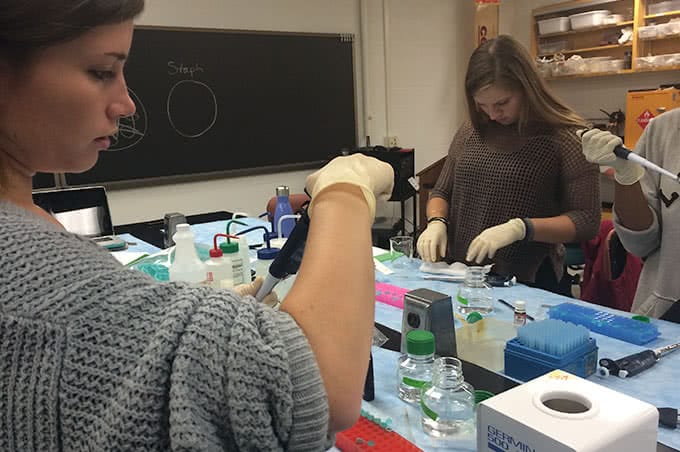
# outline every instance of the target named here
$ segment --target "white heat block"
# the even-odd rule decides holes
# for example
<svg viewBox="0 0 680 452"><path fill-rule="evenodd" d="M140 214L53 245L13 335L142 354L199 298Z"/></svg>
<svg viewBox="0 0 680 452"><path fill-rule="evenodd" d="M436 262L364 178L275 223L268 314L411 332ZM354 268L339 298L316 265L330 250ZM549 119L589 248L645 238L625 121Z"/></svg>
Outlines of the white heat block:
<svg viewBox="0 0 680 452"><path fill-rule="evenodd" d="M610 452L656 452L658 421L658 410L649 404L560 370L556 370L486 400L477 406L477 451L494 452Z"/></svg>

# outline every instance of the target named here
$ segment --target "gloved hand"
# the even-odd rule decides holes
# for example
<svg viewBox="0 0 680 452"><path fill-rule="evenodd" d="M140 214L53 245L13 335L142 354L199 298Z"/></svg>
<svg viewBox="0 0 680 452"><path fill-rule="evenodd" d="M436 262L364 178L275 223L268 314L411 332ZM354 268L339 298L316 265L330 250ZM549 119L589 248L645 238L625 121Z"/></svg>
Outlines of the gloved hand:
<svg viewBox="0 0 680 452"><path fill-rule="evenodd" d="M584 156L588 161L599 165L610 166L615 170L614 178L619 183L623 185L631 185L640 180L644 175L644 169L636 163L631 161L619 158L613 153L615 147L622 144L622 139L609 132L596 129L592 129L582 134L581 137Z"/></svg>
<svg viewBox="0 0 680 452"><path fill-rule="evenodd" d="M526 232L526 228L524 222L518 218L514 218L503 224L488 228L478 235L471 243L468 249L466 257L467 261L471 262L482 263L486 257L493 258L497 250L525 238Z"/></svg>
<svg viewBox="0 0 680 452"><path fill-rule="evenodd" d="M337 157L320 169L307 177L306 182L307 190L312 199L308 211L311 219L313 206L317 195L327 188L333 185L343 183L351 184L359 187L364 195L368 204L371 218L374 218L376 198L387 200L391 195L394 182L394 174L392 168L389 164L368 156L358 153L347 156Z"/></svg>
<svg viewBox="0 0 680 452"><path fill-rule="evenodd" d="M243 297L248 296L255 296L265 280L261 277L257 277L253 282L249 283L241 284L234 287L233 290ZM272 291L270 294L266 295L262 301L265 304L271 307L273 307L277 305L279 301L276 293Z"/></svg>
<svg viewBox="0 0 680 452"><path fill-rule="evenodd" d="M439 257L443 257L446 255L447 243L447 225L440 221L431 221L426 228L421 234L417 242L417 247L418 253L423 261L429 262L433 262L437 261Z"/></svg>

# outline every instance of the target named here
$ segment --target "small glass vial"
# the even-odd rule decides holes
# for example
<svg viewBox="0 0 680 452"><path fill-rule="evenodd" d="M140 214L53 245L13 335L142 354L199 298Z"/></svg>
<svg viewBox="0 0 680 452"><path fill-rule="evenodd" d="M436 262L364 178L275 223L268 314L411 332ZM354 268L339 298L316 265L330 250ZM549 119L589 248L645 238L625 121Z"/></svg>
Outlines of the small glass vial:
<svg viewBox="0 0 680 452"><path fill-rule="evenodd" d="M513 326L517 327L525 326L527 318L526 307L526 302L521 300L514 303L514 315Z"/></svg>
<svg viewBox="0 0 680 452"><path fill-rule="evenodd" d="M463 314L468 314L475 311L483 314L487 314L493 312L493 288L486 282L484 268L477 266L469 266L466 271L464 281L460 287L457 296L457 310Z"/></svg>
<svg viewBox="0 0 680 452"><path fill-rule="evenodd" d="M407 337L407 357L399 363L397 378L398 376L398 394L399 398L409 403L418 403L420 399L421 388L432 379L432 366L434 362L434 357L435 345L433 332L415 329L408 332Z"/></svg>
<svg viewBox="0 0 680 452"><path fill-rule="evenodd" d="M474 388L464 380L461 361L451 357L442 357L435 360L433 367L433 375L432 382L423 386L421 396L421 421L424 432L434 437L450 439L469 439L475 436L475 401Z"/></svg>

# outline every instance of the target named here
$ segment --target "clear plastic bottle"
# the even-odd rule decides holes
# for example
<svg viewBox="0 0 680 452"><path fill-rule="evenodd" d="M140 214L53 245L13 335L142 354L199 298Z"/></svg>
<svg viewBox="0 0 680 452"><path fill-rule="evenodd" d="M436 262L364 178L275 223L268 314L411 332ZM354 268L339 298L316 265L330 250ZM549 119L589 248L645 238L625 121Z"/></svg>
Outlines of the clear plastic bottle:
<svg viewBox="0 0 680 452"><path fill-rule="evenodd" d="M421 396L421 421L423 429L429 435L440 438L468 440L475 435L475 399L474 388L464 380L461 361L451 357L442 357L434 360L432 382L423 386Z"/></svg>
<svg viewBox="0 0 680 452"><path fill-rule="evenodd" d="M210 255L210 259L205 262L206 270L206 283L215 288L229 288L233 287L233 272L231 260L224 258L223 253L220 249L211 248L209 251Z"/></svg>
<svg viewBox="0 0 680 452"><path fill-rule="evenodd" d="M194 242L194 235L188 223L183 223L176 226L176 231L172 238L175 243L174 258L169 270L169 277L170 281L182 281L196 284L205 282L206 276L206 269L205 265L200 259L196 250Z"/></svg>
<svg viewBox="0 0 680 452"><path fill-rule="evenodd" d="M280 217L284 215L292 215L293 213L289 198L289 188L286 186L278 186L276 189L277 202L274 214L274 223L271 230L279 232L277 229ZM291 232L295 225L295 220L291 218L289 219L283 220L281 227L281 237L289 237Z"/></svg>
<svg viewBox="0 0 680 452"><path fill-rule="evenodd" d="M493 288L486 282L484 268L476 266L469 266L466 271L464 281L460 287L457 296L457 310L463 314L467 314L475 311L483 314L487 314L493 312Z"/></svg>
<svg viewBox="0 0 680 452"><path fill-rule="evenodd" d="M252 279L251 272L251 267L249 245L247 239L245 235L238 236L239 256L242 261L242 278L245 283L250 283Z"/></svg>
<svg viewBox="0 0 680 452"><path fill-rule="evenodd" d="M269 267L272 263L278 254L280 250L279 248L269 247L258 249L257 254L257 261L255 261L254 266L256 273L256 277L262 276L260 277L266 278L267 276Z"/></svg>
<svg viewBox="0 0 680 452"><path fill-rule="evenodd" d="M400 399L410 403L418 403L420 400L421 389L425 384L430 382L432 377L432 366L434 362L435 340L433 333L428 330L412 330L407 333L407 358L400 362L397 373L398 385L398 395Z"/></svg>
<svg viewBox="0 0 680 452"><path fill-rule="evenodd" d="M234 242L222 242L219 246L223 253L225 257L231 260L233 275L233 285L235 286L244 283L243 276L243 265L242 260L239 254L239 248L238 243Z"/></svg>

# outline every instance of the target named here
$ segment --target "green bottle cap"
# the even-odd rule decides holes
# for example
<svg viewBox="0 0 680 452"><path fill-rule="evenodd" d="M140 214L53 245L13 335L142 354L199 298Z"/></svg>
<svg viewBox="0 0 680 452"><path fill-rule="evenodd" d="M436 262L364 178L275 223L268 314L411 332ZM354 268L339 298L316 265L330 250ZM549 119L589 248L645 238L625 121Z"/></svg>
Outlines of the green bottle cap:
<svg viewBox="0 0 680 452"><path fill-rule="evenodd" d="M433 354L435 350L434 336L432 332L425 330L412 330L407 333L407 353L415 355L426 355Z"/></svg>
<svg viewBox="0 0 680 452"><path fill-rule="evenodd" d="M237 253L239 249L238 244L239 243L233 242L221 242L219 246L223 253L226 254L230 254Z"/></svg>
<svg viewBox="0 0 680 452"><path fill-rule="evenodd" d="M472 311L474 312L469 313L466 319L467 322L471 324L476 322L480 320L482 320L483 316L478 312L476 311Z"/></svg>

